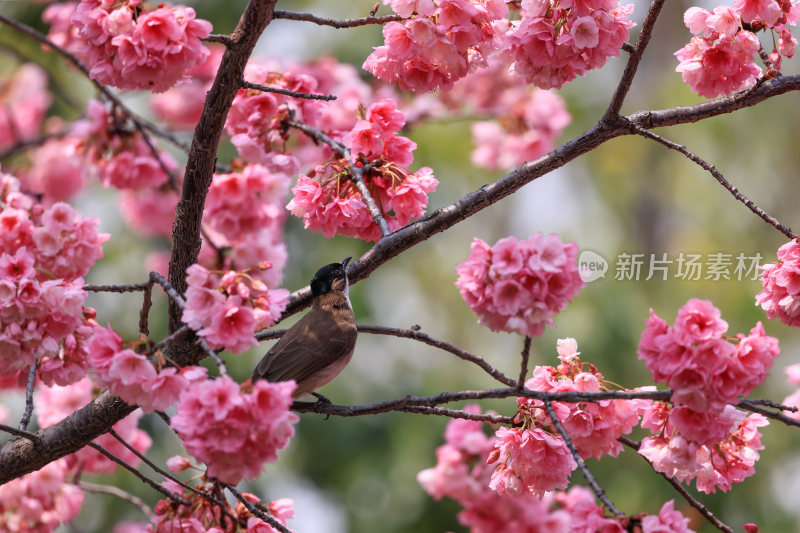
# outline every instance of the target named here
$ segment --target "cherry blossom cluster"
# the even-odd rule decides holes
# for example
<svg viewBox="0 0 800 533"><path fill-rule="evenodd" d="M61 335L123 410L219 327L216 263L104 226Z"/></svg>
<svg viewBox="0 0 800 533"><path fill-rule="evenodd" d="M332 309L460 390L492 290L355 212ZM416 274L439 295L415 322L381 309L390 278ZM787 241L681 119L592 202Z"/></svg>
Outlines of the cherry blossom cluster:
<svg viewBox="0 0 800 533"><path fill-rule="evenodd" d="M239 171L226 174L215 174L208 192L204 209L204 218L211 228L223 236L229 242L235 242L242 234L251 234L264 228L268 228L279 234L281 229L280 223L285 219L285 210L283 204L288 193L290 181L288 177L281 173L271 173L266 166L255 164L247 164Z"/></svg>
<svg viewBox="0 0 800 533"><path fill-rule="evenodd" d="M286 446L294 433L293 424L300 419L297 415L289 411L292 401L291 395L297 387L294 381L272 383L260 379L252 385L252 391L248 392L226 375L216 379L197 382L185 390L179 402L176 415L171 418L171 425L178 433L188 453L207 464L207 475L235 485L244 477L250 479L257 477L262 471L264 462L273 462L277 460L276 452Z"/></svg>
<svg viewBox="0 0 800 533"><path fill-rule="evenodd" d="M754 57L762 46L754 32L768 28L777 38L776 46L769 55L769 76L775 76L780 68L783 57L792 58L797 42L788 27L796 25L800 14L797 4L787 0L738 0L731 6L718 6L712 11L696 7L689 8L684 15L685 24L695 36L688 44L675 53L679 61L676 71L681 72L683 80L699 95L711 98L751 87L762 74L762 69L754 63Z"/></svg>
<svg viewBox="0 0 800 533"><path fill-rule="evenodd" d="M761 281L764 288L756 297L756 304L763 308L767 317L771 319L779 318L781 322L790 326L800 326L800 240L794 239L779 248L777 252L777 261L763 266Z"/></svg>
<svg viewBox="0 0 800 533"><path fill-rule="evenodd" d="M177 162L166 152L158 150L158 160L139 131L130 130L123 115L110 111L99 101L91 100L87 107L87 119L78 121L73 124L71 135L82 140L79 149L95 167L95 172L103 185L124 189L137 189L145 187L158 187L166 183L168 178L161 165L159 160L171 171L177 167Z"/></svg>
<svg viewBox="0 0 800 533"><path fill-rule="evenodd" d="M70 474L65 459L59 459L47 464L39 470L8 482L0 487L0 531L15 532L43 532L55 531L60 524L70 522L79 514L84 498L83 491L75 484L68 481Z"/></svg>
<svg viewBox="0 0 800 533"><path fill-rule="evenodd" d="M124 89L146 89L155 92L162 92L183 79L186 71L204 62L210 53L201 41L210 34L212 27L208 21L195 18L195 12L192 8L161 3L153 10L149 10L138 0L81 0L71 17L72 24L78 29L77 35L80 40L75 42L75 51L90 70L90 77L101 83Z"/></svg>
<svg viewBox="0 0 800 533"><path fill-rule="evenodd" d="M629 36L629 29L635 25L630 19L634 4L623 6L616 0L588 0L576 2L560 2L556 0L522 0L521 21L513 23L507 35L507 54L513 62L512 71L526 81L544 89L559 88L576 77L603 66L609 57L616 57Z"/></svg>
<svg viewBox="0 0 800 533"><path fill-rule="evenodd" d="M510 428L501 428L496 432L497 440L489 461L499 461L489 485L500 493L518 494L525 491L540 495L549 490L566 488L570 474L577 466L565 442L559 434L541 401L522 397L517 399L518 411L515 420L521 426ZM631 432L639 420L636 403L626 400L604 400L599 402L574 403L552 402L552 408L582 458L594 457L598 459L605 455L616 456L623 449L617 438ZM559 340L558 349L560 363L558 367L538 366L533 370L533 377L524 384L529 389L545 392L599 392L607 390L603 384L603 375L592 365L587 365L580 360L576 341L572 338Z"/></svg>
<svg viewBox="0 0 800 533"><path fill-rule="evenodd" d="M305 138L291 139L285 121L291 119L331 133L352 128L358 103L348 96L353 94L366 96L370 91L358 78L354 68L345 66L331 60L323 63L307 65L284 65L268 60L250 62L245 69L244 78L249 82L300 93L327 93L344 90L345 97L342 101L324 102L317 100L298 98L252 89L240 89L233 101L226 123L225 128L240 156L250 162L266 165L271 172L281 172L287 176L296 175L300 168L327 157L327 153L314 146ZM291 151L286 149L290 140L296 144ZM351 82L354 88L347 90L343 89Z"/></svg>
<svg viewBox="0 0 800 533"><path fill-rule="evenodd" d="M576 257L578 248L574 242L563 243L557 234L545 235L538 233L525 240L507 236L491 246L476 237L471 246L471 251L466 260L457 266L456 271L459 275L456 285L459 289L463 299L479 318L479 323L495 331L506 331L528 336L538 336L542 334L546 325L555 326L552 317L565 308L584 284L579 275Z"/></svg>
<svg viewBox="0 0 800 533"><path fill-rule="evenodd" d="M735 421L727 414L726 405L737 402L738 397L747 395L766 378L773 359L779 354L778 340L766 335L760 322L746 335L738 333L735 344L725 338L728 326L712 303L706 300L690 299L680 310L672 327L651 311L638 348L638 357L645 361L656 382L665 382L673 391L671 400L675 407L670 414L670 423L686 439L702 445L716 442L727 435Z"/></svg>
<svg viewBox="0 0 800 533"><path fill-rule="evenodd" d="M759 458L758 450L763 449L759 428L768 425L767 419L759 414L747 414L728 404L719 417L728 421L726 435L715 441L702 444L686 439L676 426L673 414L676 409L665 402L653 402L642 409L642 427L649 429L654 434L643 439L638 452L649 460L657 471L683 482L695 480L697 489L705 493L715 493L717 488L725 492L734 484L754 474L754 464Z"/></svg>
<svg viewBox="0 0 800 533"><path fill-rule="evenodd" d="M363 68L385 82L394 83L405 89L417 92L429 92L439 88L446 90L472 70L486 65L487 58L497 39L501 38L493 23L508 16L508 7L503 0L434 0L430 2L392 2L392 6L402 17L413 17L401 22L390 22L383 27L384 45L377 47L365 60Z"/></svg>
<svg viewBox="0 0 800 533"><path fill-rule="evenodd" d="M19 67L9 79L0 81L2 88L0 92L0 150L6 150L20 143L36 139L40 134L40 130L47 110L50 106L52 98L47 89L47 74L43 69L33 64L28 63Z"/></svg>
<svg viewBox="0 0 800 533"><path fill-rule="evenodd" d="M494 467L486 463L497 452L498 436L489 436L484 432L482 421L454 419L449 422L445 431L445 443L437 449L437 465L422 471L417 476L424 490L437 500L447 496L456 501L462 508L457 517L460 523L475 533L492 533L498 531L600 531L614 533L623 533L628 530L618 519L606 516L603 508L596 503L594 495L588 488L575 486L564 492L546 492L539 495L524 491L517 494L501 493L490 488ZM650 533L670 532L689 533L688 519L675 510L673 501L663 504L658 514L636 517L643 532ZM480 413L479 406L469 405L464 410L469 413Z"/></svg>
<svg viewBox="0 0 800 533"><path fill-rule="evenodd" d="M160 411L177 402L181 394L191 383L206 378L201 367L185 367L179 371L174 367L165 365L166 361L160 353L156 357L155 364L145 355L128 348L124 348L120 336L109 326L105 328L96 326L89 344L89 361L98 385L107 387L114 393L130 404L140 406L145 412Z"/></svg>
<svg viewBox="0 0 800 533"><path fill-rule="evenodd" d="M257 344L254 332L273 325L280 317L288 302L289 292L285 289L269 289L266 284L245 272L229 271L220 276L195 263L187 269L187 282L186 301L182 319L187 324L206 340L212 349L225 348L237 353L243 352ZM260 266L264 269L272 267L267 263Z"/></svg>
<svg viewBox="0 0 800 533"><path fill-rule="evenodd" d="M86 405L92 400L95 383L88 377L66 386L39 387L34 396L34 405L38 418L39 427L43 428L52 426ZM70 473L114 473L120 465L93 448L87 446L64 458ZM138 409L115 424L112 429L126 442L141 453L147 453L153 441L146 432L138 428L138 424L144 413ZM140 464L140 458L110 434L103 434L96 438L95 442L126 463L134 467Z"/></svg>
<svg viewBox="0 0 800 533"><path fill-rule="evenodd" d="M393 100L383 99L369 106L364 115L343 137L344 145L350 150L351 161L338 157L327 163L299 176L297 184L292 190L294 196L287 206L292 214L303 219L305 227L322 233L327 237L340 234L377 242L381 234L355 184L352 164L364 169L363 176L366 185L392 231L402 228L412 220L423 216L428 200L428 195L438 184L430 168L424 167L413 173L406 168L412 163L416 144L396 133L405 123L405 117Z"/></svg>
<svg viewBox="0 0 800 533"><path fill-rule="evenodd" d="M20 191L19 179L6 174L0 174L0 300L0 376L13 376L38 360L38 375L46 383L68 384L85 376L87 368L86 346L95 312L83 305L87 295L82 278L102 255L102 244L110 237L97 231L98 219L81 216L67 204L57 203L45 208Z"/></svg>
<svg viewBox="0 0 800 533"><path fill-rule="evenodd" d="M123 533L172 533L176 531L188 533L273 533L275 530L260 519L252 515L240 501L235 506L225 505L224 509L216 503L170 480L166 480L162 485L173 494L192 503L188 506L169 499L162 499L155 505L155 515L148 526L133 524L131 530ZM282 525L286 526L286 521L294 516L293 500L287 498L283 498L266 503L261 501L257 496L251 493L242 493L242 498L264 510ZM216 486L204 480L193 487L197 491L208 494L214 492ZM223 509L227 514L223 515Z"/></svg>

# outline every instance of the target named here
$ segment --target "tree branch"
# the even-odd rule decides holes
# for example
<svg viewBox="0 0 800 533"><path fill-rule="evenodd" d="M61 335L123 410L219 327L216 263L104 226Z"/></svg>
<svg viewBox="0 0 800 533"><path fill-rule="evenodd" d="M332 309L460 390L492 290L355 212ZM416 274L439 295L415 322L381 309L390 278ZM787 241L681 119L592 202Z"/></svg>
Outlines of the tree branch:
<svg viewBox="0 0 800 533"><path fill-rule="evenodd" d="M399 15L371 16L355 19L345 19L339 20L316 16L310 13L294 12L279 10L274 10L274 19L280 19L311 22L316 24L340 29L345 28L350 28L373 24L383 25L389 22L404 20Z"/></svg>

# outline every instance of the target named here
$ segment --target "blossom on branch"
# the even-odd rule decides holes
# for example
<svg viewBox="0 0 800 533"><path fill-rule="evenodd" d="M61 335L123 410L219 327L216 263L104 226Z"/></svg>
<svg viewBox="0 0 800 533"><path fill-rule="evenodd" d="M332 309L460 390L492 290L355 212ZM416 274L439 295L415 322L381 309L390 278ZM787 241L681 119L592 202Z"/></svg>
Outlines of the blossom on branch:
<svg viewBox="0 0 800 533"><path fill-rule="evenodd" d="M794 239L779 248L777 252L777 262L764 265L761 280L764 289L756 296L756 304L763 308L767 317L771 319L779 318L781 322L790 326L800 326L800 239Z"/></svg>
<svg viewBox="0 0 800 533"><path fill-rule="evenodd" d="M506 37L508 44L507 54L513 63L511 72L542 89L559 88L576 77L603 66L609 57L616 57L629 36L629 29L635 25L630 19L634 4L623 6L616 0L585 0L565 3L554 0L527 0L522 2L521 20L513 23Z"/></svg>
<svg viewBox="0 0 800 533"><path fill-rule="evenodd" d="M225 348L236 353L240 353L256 345L255 332L270 326L276 322L287 305L289 293L286 289L269 289L264 283L245 272L229 271L220 277L195 263L187 269L187 281L186 302L182 317L183 321L197 331L198 335L204 337L212 349ZM262 268L270 268L270 264L262 264Z"/></svg>
<svg viewBox="0 0 800 533"><path fill-rule="evenodd" d="M101 83L124 89L145 89L160 93L183 79L186 71L204 62L210 53L201 41L210 34L212 27L208 21L195 18L195 11L189 7L160 4L152 11L148 10L138 1L129 0L118 2L111 0L81 0L71 18L72 23L78 28L79 43L75 43L75 51L87 65L91 77Z"/></svg>
<svg viewBox="0 0 800 533"><path fill-rule="evenodd" d="M439 88L446 90L472 70L485 66L495 40L500 37L493 23L508 16L508 8L503 0L436 0L432 5L423 1L421 6L412 6L405 2L392 2L392 8L410 16L415 8L420 10L417 15L402 22L390 22L383 27L384 45L377 47L365 60L363 68L385 82L394 83L405 89L417 92L429 92Z"/></svg>
<svg viewBox="0 0 800 533"><path fill-rule="evenodd" d="M773 33L773 43L777 34L777 45L769 56L771 64L766 65L771 69L769 76L777 75L783 57L792 58L797 42L787 27L796 25L800 16L800 9L792 1L764 0L738 0L731 6L718 6L712 11L696 7L689 8L684 15L684 23L696 37L674 54L679 61L676 71L681 72L683 81L689 84L695 93L710 98L751 87L762 74L762 69L754 63L754 57L762 45L755 33L763 28Z"/></svg>
<svg viewBox="0 0 800 533"><path fill-rule="evenodd" d="M285 448L294 433L293 424L299 420L298 416L288 410L292 402L291 394L297 386L294 381L271 383L264 380L256 381L252 386L252 392L245 392L228 375L216 379L197 382L185 391L178 405L177 414L171 418L171 425L178 433L189 453L208 465L208 476L217 478L227 483L238 484L243 477L250 479L257 477L262 471L264 462L273 462L277 460L276 451Z"/></svg>
<svg viewBox="0 0 800 533"><path fill-rule="evenodd" d="M528 336L538 336L542 334L546 325L555 326L552 317L565 308L567 303L575 297L584 283L579 276L576 257L578 248L574 242L563 243L556 234L546 235L538 233L525 240L518 241L515 237L506 237L491 247L482 240L475 238L471 246L471 251L467 259L456 267L459 277L456 283L465 302L479 318L479 323L495 331L506 331Z"/></svg>
<svg viewBox="0 0 800 533"><path fill-rule="evenodd" d="M638 350L638 358L645 361L655 380L665 382L674 391L671 400L676 407L672 413L671 422L684 438L702 445L715 442L728 435L734 421L725 415L727 406L736 402L739 396L746 396L767 377L769 367L780 352L777 339L767 336L760 322L751 330L749 335L738 334L735 343L728 341L724 335L729 326L721 317L719 311L707 300L691 299L679 311L674 325L670 326L651 310L646 329L642 334Z"/></svg>

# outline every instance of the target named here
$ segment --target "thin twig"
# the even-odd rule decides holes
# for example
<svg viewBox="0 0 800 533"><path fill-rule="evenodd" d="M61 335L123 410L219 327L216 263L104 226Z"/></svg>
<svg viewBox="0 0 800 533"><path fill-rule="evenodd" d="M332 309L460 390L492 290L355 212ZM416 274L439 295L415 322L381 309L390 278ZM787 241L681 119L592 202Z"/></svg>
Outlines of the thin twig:
<svg viewBox="0 0 800 533"><path fill-rule="evenodd" d="M159 350L163 349L167 345L175 340L182 335L192 330L188 325L185 324L169 335L153 345L150 349L147 354L149 356L155 354Z"/></svg>
<svg viewBox="0 0 800 533"><path fill-rule="evenodd" d="M150 273L150 279L161 286L171 301L182 310L185 306L185 300L178 292L163 276L154 271Z"/></svg>
<svg viewBox="0 0 800 533"><path fill-rule="evenodd" d="M127 492L116 486L91 483L84 481L78 481L79 488L87 492L111 495L130 503L138 508L149 520L155 516L149 505L140 498L132 494Z"/></svg>
<svg viewBox="0 0 800 533"><path fill-rule="evenodd" d="M185 506L191 506L191 502L174 494L154 481L150 479L133 467L101 446L93 442L87 444L111 460L119 464L132 473L143 482L155 490L163 494L169 498Z"/></svg>
<svg viewBox="0 0 800 533"><path fill-rule="evenodd" d="M617 509L609 499L602 488L597 482L589 470L580 454L578 452L574 444L558 418L549 400L544 400L545 409L555 428L565 442L578 466L592 489L598 498L606 507L611 512L619 518L627 516Z"/></svg>
<svg viewBox="0 0 800 533"><path fill-rule="evenodd" d="M144 291L148 290L149 283L143 283L120 285L84 285L82 289L91 292L109 292L120 293Z"/></svg>
<svg viewBox="0 0 800 533"><path fill-rule="evenodd" d="M241 85L243 88L275 93L296 98L331 101L337 99L337 97L332 95L302 93L285 89L253 83L246 81L242 81Z"/></svg>
<svg viewBox="0 0 800 533"><path fill-rule="evenodd" d="M445 416L451 418L481 421L493 424L513 424L514 417L495 415L487 413L472 413L461 410L450 409L438 407L416 406L409 406L397 410L401 411L410 412L427 415Z"/></svg>
<svg viewBox="0 0 800 533"><path fill-rule="evenodd" d="M4 424L0 424L0 431L6 432L11 434L17 436L27 439L36 444L40 441L40 437L34 433L33 433L10 426Z"/></svg>
<svg viewBox="0 0 800 533"><path fill-rule="evenodd" d="M206 339L202 336L198 336L198 343L203 349L214 361L217 365L219 369L220 375L224 376L227 375L227 370L226 366L224 362L219 356L216 351L209 346Z"/></svg>
<svg viewBox="0 0 800 533"><path fill-rule="evenodd" d="M38 363L36 356L34 354L34 362L30 365L26 384L25 405L25 409L19 425L19 430L26 431L32 415L33 409L33 394Z"/></svg>
<svg viewBox="0 0 800 533"><path fill-rule="evenodd" d="M320 17L310 13L294 12L279 10L274 10L274 18L298 21L306 21L321 25L337 28L351 28L359 26L374 24L382 25L390 22L403 20L399 15L371 16L355 19L347 19L337 20L328 18Z"/></svg>
<svg viewBox="0 0 800 533"><path fill-rule="evenodd" d="M146 285L146 289L144 290L142 306L139 315L139 333L146 339L149 335L149 312L152 306L152 289L155 282L151 278Z"/></svg>
<svg viewBox="0 0 800 533"><path fill-rule="evenodd" d="M350 417L370 415L394 411L403 411L410 407L423 406L431 407L452 402L472 400L499 399L513 397L526 397L542 401L557 401L565 403L596 402L612 399L648 399L667 402L672 394L672 390L658 391L624 391L580 392L576 391L558 392L546 392L517 387L514 380L509 388L478 390L466 390L451 392L445 392L425 397L408 395L397 399L367 405L347 406L317 402L303 402L295 401L292 405L292 409L299 412L313 412L337 416Z"/></svg>
<svg viewBox="0 0 800 533"><path fill-rule="evenodd" d="M744 399L743 401L749 404L760 405L766 406L771 408L776 409L783 411L798 412L800 409L796 406L792 406L786 405L779 403L766 399Z"/></svg>
<svg viewBox="0 0 800 533"><path fill-rule="evenodd" d="M749 199L727 180L721 172L713 165L707 162L689 150L684 146L669 140L655 133L635 125L631 123L631 128L633 132L641 136L657 142L682 154L708 172L726 189L739 201L743 204L755 214L774 227L791 239L797 238L797 235L789 228L780 223L777 219L771 216Z"/></svg>
<svg viewBox="0 0 800 533"><path fill-rule="evenodd" d="M436 339L416 329L403 329L372 325L358 325L358 332L365 333L393 336L415 340L450 353L462 359L476 364L488 374L503 384L511 387L515 386L517 382L494 367L481 357L463 350L454 345L441 340Z"/></svg>
<svg viewBox="0 0 800 533"><path fill-rule="evenodd" d="M223 485L244 505L247 510L255 516L282 533L293 533L289 529L282 524L273 517L263 512L245 498L236 488L228 484Z"/></svg>
<svg viewBox="0 0 800 533"><path fill-rule="evenodd" d="M203 41L225 44L223 45L227 46L231 43L231 39L230 35L224 34L209 34Z"/></svg>
<svg viewBox="0 0 800 533"><path fill-rule="evenodd" d="M212 495L197 489L185 483L159 467L121 437L113 428L109 433L135 455L152 469L156 472L187 490L207 499L221 508L222 512L226 514L229 518L234 519L233 515L226 510L224 503Z"/></svg>
<svg viewBox="0 0 800 533"><path fill-rule="evenodd" d="M722 522L704 505L690 494L687 489L680 484L677 480L657 470L649 459L639 454L654 470L671 484L679 494L709 522L715 527L726 533L734 533L733 529ZM619 441L635 450L638 450L640 443L626 438L620 438Z"/></svg>
<svg viewBox="0 0 800 533"><path fill-rule="evenodd" d="M517 382L517 388L523 388L525 383L525 379L527 375L532 339L530 336L526 336L524 342L523 349L521 353L522 358L521 363L520 373Z"/></svg>
<svg viewBox="0 0 800 533"><path fill-rule="evenodd" d="M788 416L760 406L756 403L747 399L741 399L737 405L741 408L752 412L760 414L768 418L774 419L791 426L800 427L800 420Z"/></svg>

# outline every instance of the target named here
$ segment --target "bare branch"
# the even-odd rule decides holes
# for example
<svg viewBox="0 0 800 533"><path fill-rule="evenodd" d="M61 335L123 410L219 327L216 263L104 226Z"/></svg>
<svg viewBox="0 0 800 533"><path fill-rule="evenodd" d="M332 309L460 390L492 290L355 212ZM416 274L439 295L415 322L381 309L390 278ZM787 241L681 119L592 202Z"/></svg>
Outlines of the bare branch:
<svg viewBox="0 0 800 533"><path fill-rule="evenodd" d="M111 485L96 484L84 481L78 483L79 488L87 492L111 495L128 502L137 507L142 513L146 515L149 520L155 516L151 509L142 499L115 486Z"/></svg>
<svg viewBox="0 0 800 533"><path fill-rule="evenodd" d="M732 184L723 175L715 166L707 162L689 150L684 146L669 140L657 134L634 125L632 128L635 133L641 136L657 142L665 146L682 154L708 172L726 189L739 201L743 204L755 214L780 231L790 239L797 238L797 235L789 228L780 223L778 220L767 213L744 195Z"/></svg>
<svg viewBox="0 0 800 533"><path fill-rule="evenodd" d="M242 81L241 85L243 88L275 93L296 98L318 100L332 101L337 99L337 97L332 95L313 94L296 92L280 88L267 86L246 81Z"/></svg>
<svg viewBox="0 0 800 533"><path fill-rule="evenodd" d="M91 292L109 292L120 293L144 291L148 290L149 283L137 283L139 284L115 285L84 285L82 289Z"/></svg>
<svg viewBox="0 0 800 533"><path fill-rule="evenodd" d="M190 506L191 502L174 494L154 481L150 479L133 467L101 446L93 442L88 443L88 445L95 449L106 457L119 464L129 471L131 472L143 482L158 492L163 494L169 498L185 506Z"/></svg>
<svg viewBox="0 0 800 533"><path fill-rule="evenodd" d="M282 533L293 533L289 529L284 526L273 517L263 512L250 502L234 487L226 484L225 486L245 507L249 512Z"/></svg>
<svg viewBox="0 0 800 533"><path fill-rule="evenodd" d="M800 420L785 415L760 406L757 401L754 401L746 399L741 399L738 404L738 407L764 416L781 422L789 426L800 427Z"/></svg>
<svg viewBox="0 0 800 533"><path fill-rule="evenodd" d="M434 338L420 331L419 328L403 329L392 328L372 325L358 325L358 331L364 333L394 336L416 340L428 345L448 352L462 359L473 363L477 365L487 373L498 381L509 386L514 386L518 383L511 378L495 368L484 359L479 356L472 354L461 349L452 344Z"/></svg>
<svg viewBox="0 0 800 533"><path fill-rule="evenodd" d="M408 406L397 410L401 411L429 415L444 416L452 418L481 421L493 424L513 424L514 417L495 415L484 413L471 413L461 410L450 409L437 407L417 406Z"/></svg>
<svg viewBox="0 0 800 533"><path fill-rule="evenodd" d="M292 12L280 10L274 10L274 18L280 19L311 22L319 25L328 26L336 28L350 28L373 24L383 25L389 22L404 20L399 15L371 16L355 19L346 19L338 20L316 16L316 15L309 13Z"/></svg>
<svg viewBox="0 0 800 533"><path fill-rule="evenodd" d="M26 384L25 405L25 409L19 425L19 430L26 431L32 415L33 409L33 392L35 383L36 373L38 365L38 361L34 354L34 362L30 365Z"/></svg>
<svg viewBox="0 0 800 533"><path fill-rule="evenodd" d="M524 342L523 348L521 354L522 358L521 363L520 374L517 383L517 388L523 388L525 383L525 379L527 374L532 340L530 336L526 336Z"/></svg>
<svg viewBox="0 0 800 533"><path fill-rule="evenodd" d="M30 441L35 444L39 442L40 438L37 434L33 433L10 426L4 424L0 424L0 431L6 432L16 436L22 437Z"/></svg>

